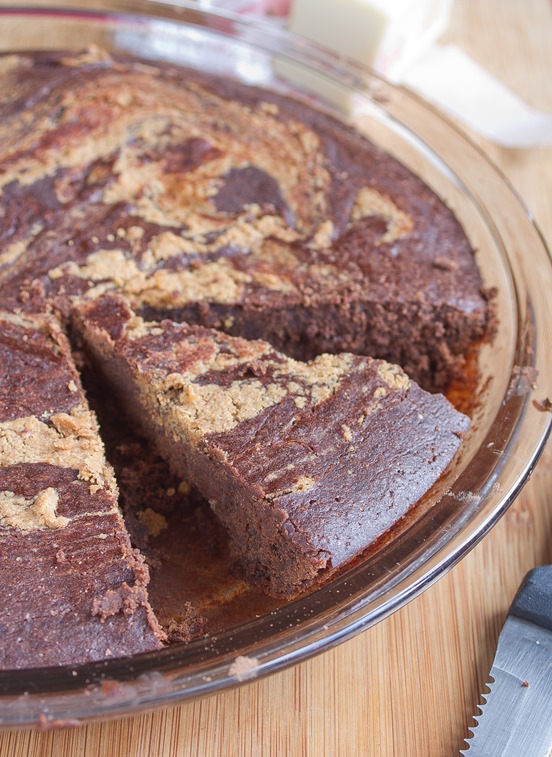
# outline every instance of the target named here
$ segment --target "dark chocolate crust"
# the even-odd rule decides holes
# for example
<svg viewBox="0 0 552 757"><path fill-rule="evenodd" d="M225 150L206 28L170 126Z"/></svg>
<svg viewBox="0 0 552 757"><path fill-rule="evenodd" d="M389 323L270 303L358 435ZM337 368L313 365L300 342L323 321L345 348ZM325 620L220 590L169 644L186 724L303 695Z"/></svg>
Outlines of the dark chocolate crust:
<svg viewBox="0 0 552 757"><path fill-rule="evenodd" d="M265 342L249 342L200 327L166 321L147 323L135 317L122 300L106 298L76 310L75 322L90 353L136 424L154 439L159 453L170 461L174 471L197 486L228 530L234 547L247 572L248 579L263 584L273 596L292 597L353 558L399 519L432 485L449 464L469 426L469 420L455 410L442 395L430 395L408 379L399 368L377 360L350 355L326 356L307 364L288 359ZM233 396L228 408L222 403L227 395Z"/></svg>

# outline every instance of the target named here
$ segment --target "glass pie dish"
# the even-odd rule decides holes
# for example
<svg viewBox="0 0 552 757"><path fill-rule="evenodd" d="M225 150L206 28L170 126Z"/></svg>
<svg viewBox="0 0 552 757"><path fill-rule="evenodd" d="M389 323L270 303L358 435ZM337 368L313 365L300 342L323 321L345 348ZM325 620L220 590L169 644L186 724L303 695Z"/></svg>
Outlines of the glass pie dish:
<svg viewBox="0 0 552 757"><path fill-rule="evenodd" d="M128 2L118 0L107 11L44 7L0 8L1 30L0 51L80 48L95 43L111 51L182 64L304 97L351 123L425 181L454 210L475 249L484 284L497 290L498 333L492 344L483 345L478 356L478 385L472 426L456 461L421 503L358 563L320 588L273 611L222 632L156 652L91 664L0 673L0 726L13 727L35 724L67 724L130 713L219 691L255 677L263 676L322 651L377 623L437 580L483 537L513 501L530 474L545 443L552 421L544 400L552 396L552 358L550 347L552 269L546 247L532 220L512 189L472 143L417 97L382 80L369 71L269 25L199 10L192 3Z"/></svg>

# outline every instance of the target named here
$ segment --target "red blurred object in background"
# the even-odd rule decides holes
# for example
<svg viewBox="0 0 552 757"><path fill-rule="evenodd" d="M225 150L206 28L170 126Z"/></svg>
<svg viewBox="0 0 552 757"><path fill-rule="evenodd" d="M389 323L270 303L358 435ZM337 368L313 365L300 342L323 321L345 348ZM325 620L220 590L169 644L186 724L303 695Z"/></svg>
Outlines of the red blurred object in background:
<svg viewBox="0 0 552 757"><path fill-rule="evenodd" d="M270 15L283 16L287 16L289 13L291 8L292 0L265 0L265 5L266 13Z"/></svg>

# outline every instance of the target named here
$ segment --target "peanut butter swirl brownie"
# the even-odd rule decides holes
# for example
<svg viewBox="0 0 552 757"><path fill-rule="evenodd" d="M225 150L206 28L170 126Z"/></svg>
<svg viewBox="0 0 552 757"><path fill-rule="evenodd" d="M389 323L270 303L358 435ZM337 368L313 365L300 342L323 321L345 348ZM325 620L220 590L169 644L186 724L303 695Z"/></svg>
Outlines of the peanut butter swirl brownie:
<svg viewBox="0 0 552 757"><path fill-rule="evenodd" d="M0 668L30 668L90 661L161 648L164 635L150 609L147 597L148 568L131 547L118 507L116 482L106 461L94 416L88 408L69 350L67 340L53 319L43 315L23 316L0 312L0 574L2 585L0 621Z"/></svg>
<svg viewBox="0 0 552 757"><path fill-rule="evenodd" d="M80 55L44 54L2 57L0 152L1 229L0 282L3 297L17 301L34 284L63 311L82 293L93 298L110 289L124 293L139 313L154 320L167 317L217 328L245 338L262 338L293 357L307 360L323 352L353 352L395 361L428 390L440 390L462 371L467 348L490 333L489 307L470 245L454 215L419 179L356 132L327 115L288 98L233 82L168 66L112 58L101 50L92 50Z"/></svg>
<svg viewBox="0 0 552 757"><path fill-rule="evenodd" d="M171 322L147 322L136 316L121 299L105 298L77 310L75 322L91 355L140 429L154 438L158 449L180 476L196 485L228 530L250 581L262 582L273 596L292 597L352 558L403 515L426 492L450 462L468 428L469 419L455 410L442 395L431 395L416 386L397 365L350 354L322 355L307 363L287 357L262 340L248 341L196 326Z"/></svg>
<svg viewBox="0 0 552 757"><path fill-rule="evenodd" d="M453 213L420 179L349 126L299 100L220 77L92 49L85 51L0 55L0 575L5 590L0 619L0 668L82 662L158 648L167 641L147 597L148 572L141 555L133 550L117 506L117 487L66 340L81 333L97 368L121 394L127 414L170 463L179 486L195 483L219 519L211 531L226 529L244 578L278 598L291 598L344 565L399 519L432 485L451 460L470 422L437 393L465 377L467 356L493 335L492 292L484 288L470 244ZM161 619L170 637L182 639L208 617L192 607L170 632L171 619ZM156 532L161 521L149 492L136 512ZM122 470L131 481L148 467L126 459ZM218 573L232 570L234 557L220 554Z"/></svg>

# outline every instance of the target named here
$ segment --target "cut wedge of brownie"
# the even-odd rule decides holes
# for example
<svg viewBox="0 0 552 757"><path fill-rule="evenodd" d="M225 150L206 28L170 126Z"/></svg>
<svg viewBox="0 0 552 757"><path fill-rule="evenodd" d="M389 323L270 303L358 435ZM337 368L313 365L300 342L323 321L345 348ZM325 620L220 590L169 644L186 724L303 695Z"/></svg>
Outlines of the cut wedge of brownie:
<svg viewBox="0 0 552 757"><path fill-rule="evenodd" d="M96 421L88 407L70 353L67 340L54 319L45 314L21 315L0 312L0 579L2 586L0 621L0 669L27 668L82 663L161 648L164 637L147 601L148 569L132 548L117 505L117 489L111 468L107 465Z"/></svg>
<svg viewBox="0 0 552 757"><path fill-rule="evenodd" d="M453 213L420 179L351 128L324 113L288 97L179 67L111 57L103 50L82 53L42 53L3 57L0 97L0 194L3 214L0 226L0 285L7 300L18 303L34 283L64 313L84 291L93 297L107 290L123 293L144 317L160 320L164 317L220 329L243 338L262 338L296 359L310 359L323 352L368 354L398 363L425 388L439 391L462 372L467 351L493 332L489 305L469 242Z"/></svg>
<svg viewBox="0 0 552 757"><path fill-rule="evenodd" d="M456 411L442 395L430 395L413 383L397 365L350 354L322 355L307 363L288 358L265 341L248 341L198 326L169 322L147 322L138 317L121 298L104 298L76 309L74 322L91 356L117 393L128 414L146 435L154 438L159 453L169 460L175 472L198 487L227 529L249 580L262 584L274 596L293 597L352 559L398 520L429 489L451 461L469 425L469 419Z"/></svg>

